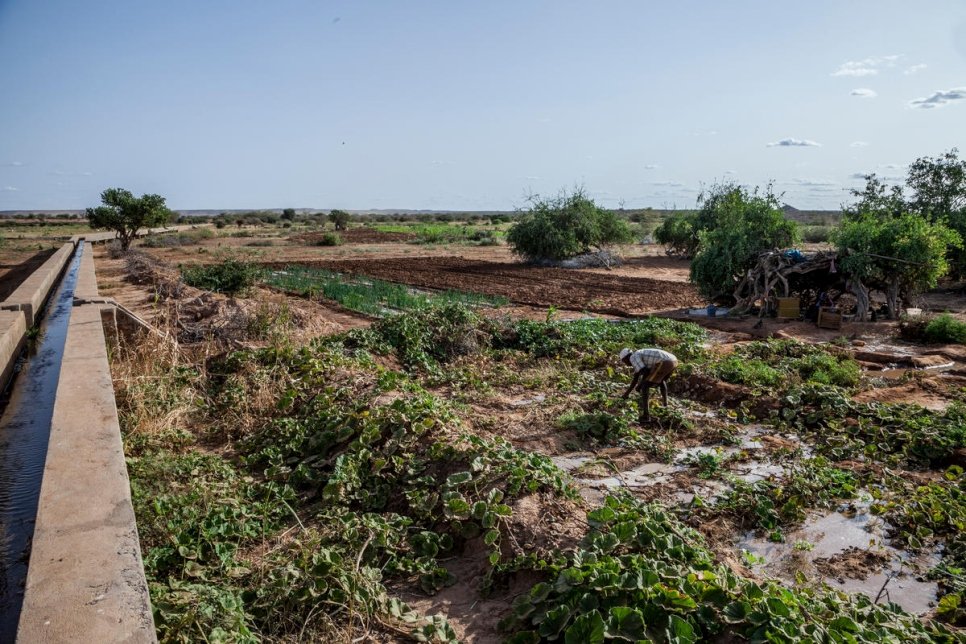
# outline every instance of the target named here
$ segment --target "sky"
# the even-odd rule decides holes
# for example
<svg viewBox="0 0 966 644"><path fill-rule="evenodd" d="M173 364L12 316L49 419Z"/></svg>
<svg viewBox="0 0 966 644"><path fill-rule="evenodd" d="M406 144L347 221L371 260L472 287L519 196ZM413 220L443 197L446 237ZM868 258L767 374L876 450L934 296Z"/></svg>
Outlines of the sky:
<svg viewBox="0 0 966 644"><path fill-rule="evenodd" d="M508 210L525 206L527 197L582 186L604 207L691 208L703 188L725 180L760 187L770 182L787 203L802 209L838 209L867 172L900 182L910 162L958 146L966 155L966 3L962 0L853 0L689 2L526 0L457 1L186 0L0 0L0 209L74 209L97 205L101 190L115 186L165 196L173 209L295 208Z"/></svg>

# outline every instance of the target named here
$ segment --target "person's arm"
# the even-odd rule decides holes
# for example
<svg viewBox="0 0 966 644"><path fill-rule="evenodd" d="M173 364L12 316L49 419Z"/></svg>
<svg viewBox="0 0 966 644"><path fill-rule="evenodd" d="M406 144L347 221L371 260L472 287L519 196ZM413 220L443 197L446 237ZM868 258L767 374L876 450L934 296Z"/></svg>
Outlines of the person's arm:
<svg viewBox="0 0 966 644"><path fill-rule="evenodd" d="M631 382L629 386L622 396L622 398L626 399L634 389L636 386L643 373L643 369L635 372Z"/></svg>

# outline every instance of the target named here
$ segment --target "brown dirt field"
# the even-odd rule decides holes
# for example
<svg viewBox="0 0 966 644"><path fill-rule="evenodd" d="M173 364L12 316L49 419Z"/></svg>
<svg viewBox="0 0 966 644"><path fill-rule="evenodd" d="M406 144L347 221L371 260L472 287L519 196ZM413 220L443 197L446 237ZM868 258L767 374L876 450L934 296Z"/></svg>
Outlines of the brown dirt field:
<svg viewBox="0 0 966 644"><path fill-rule="evenodd" d="M36 251L22 251L6 250L0 256L0 302L15 291L24 280L55 252L54 248L46 250Z"/></svg>
<svg viewBox="0 0 966 644"><path fill-rule="evenodd" d="M521 264L472 260L456 257L431 258L405 259L315 261L311 265L340 272L363 275L424 288L462 290L506 297L515 303L629 316L696 305L701 302L696 290L689 285L641 277L630 277L594 272L529 266Z"/></svg>
<svg viewBox="0 0 966 644"><path fill-rule="evenodd" d="M149 323L162 327L166 326L168 320L178 320L183 341L186 335L185 325L211 332L221 331L244 340L251 332L247 327L261 322L266 316L281 315L288 319L293 337L307 340L312 337L337 333L370 324L372 320L340 308L304 298L289 297L267 289L258 289L247 298L231 298L220 294L210 293L182 285L179 289L158 289L159 283L165 280L176 280L176 269L160 260L155 268L157 275L133 276L126 259L111 259L105 245L95 246L95 266L100 294L114 299ZM159 295L159 291L165 291L165 295Z"/></svg>

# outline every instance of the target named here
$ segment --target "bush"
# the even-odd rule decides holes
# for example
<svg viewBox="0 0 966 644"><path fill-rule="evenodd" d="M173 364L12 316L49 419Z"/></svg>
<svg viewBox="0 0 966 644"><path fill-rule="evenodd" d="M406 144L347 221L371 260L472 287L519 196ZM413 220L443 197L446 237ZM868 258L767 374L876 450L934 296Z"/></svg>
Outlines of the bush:
<svg viewBox="0 0 966 644"><path fill-rule="evenodd" d="M765 194L759 194L757 189L751 192L735 184L724 184L713 187L708 195L701 197L702 207L695 221L699 237L698 250L692 263L690 279L696 284L701 294L709 299L730 298L743 275L753 266L761 252L790 246L800 238L797 223L785 218L777 196L768 188Z"/></svg>
<svg viewBox="0 0 966 644"><path fill-rule="evenodd" d="M261 276L261 269L255 265L242 262L230 258L224 260L221 264L190 266L181 268L182 277L185 283L196 288L234 295L243 294L251 289Z"/></svg>
<svg viewBox="0 0 966 644"><path fill-rule="evenodd" d="M315 246L324 246L328 247L337 246L342 244L342 237L336 233L325 233L318 239L314 243Z"/></svg>
<svg viewBox="0 0 966 644"><path fill-rule="evenodd" d="M697 247L697 232L694 227L695 216L686 214L673 214L662 222L654 231L655 240L665 246L668 255L686 258L692 257Z"/></svg>
<svg viewBox="0 0 966 644"><path fill-rule="evenodd" d="M615 214L598 207L580 188L569 194L561 193L558 197L550 199L534 198L530 207L510 229L507 235L507 239L514 252L530 261L567 259L612 244L626 243L632 240L632 234L626 222Z"/></svg>
<svg viewBox="0 0 966 644"><path fill-rule="evenodd" d="M830 226L820 225L802 226L802 238L805 243L824 243L829 242L834 228Z"/></svg>
<svg viewBox="0 0 966 644"><path fill-rule="evenodd" d="M942 314L930 320L926 325L923 334L923 338L926 342L933 343L949 343L966 344L966 323L956 319L948 314Z"/></svg>

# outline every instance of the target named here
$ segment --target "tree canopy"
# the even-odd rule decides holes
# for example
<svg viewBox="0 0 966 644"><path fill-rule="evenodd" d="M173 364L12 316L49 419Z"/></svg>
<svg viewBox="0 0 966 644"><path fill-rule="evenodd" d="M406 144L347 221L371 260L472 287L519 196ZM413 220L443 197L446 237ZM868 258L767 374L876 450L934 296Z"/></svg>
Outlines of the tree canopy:
<svg viewBox="0 0 966 644"><path fill-rule="evenodd" d="M328 218L334 225L335 229L341 231L346 230L351 217L349 213L345 211L337 209L334 209L329 213Z"/></svg>
<svg viewBox="0 0 966 644"><path fill-rule="evenodd" d="M628 224L616 214L600 207L581 189L575 189L570 193L562 192L554 198L533 198L529 207L508 231L507 240L514 252L529 261L552 260L562 260L595 250L599 250L609 245L629 242L633 238Z"/></svg>
<svg viewBox="0 0 966 644"><path fill-rule="evenodd" d="M742 276L754 265L760 253L778 248L786 248L800 240L797 223L785 218L777 196L768 187L763 194L756 188L752 192L732 182L714 186L699 198L700 207L694 225L698 232L697 252L691 265L691 279L704 297L712 300L730 298Z"/></svg>
<svg viewBox="0 0 966 644"><path fill-rule="evenodd" d="M136 198L130 191L119 188L108 188L101 193L102 206L87 209L86 216L92 228L113 230L117 233L122 249L127 250L131 241L140 229L163 225L169 222L175 214L165 206L165 198L155 194L146 194Z"/></svg>
<svg viewBox="0 0 966 644"><path fill-rule="evenodd" d="M897 317L901 301L910 302L915 295L935 286L939 278L949 271L948 248L962 248L960 235L938 221L934 223L918 215L908 211L896 216L883 217L875 211L867 211L861 214L848 216L833 237L838 249L841 269L865 286L881 290L885 293L890 317Z"/></svg>

